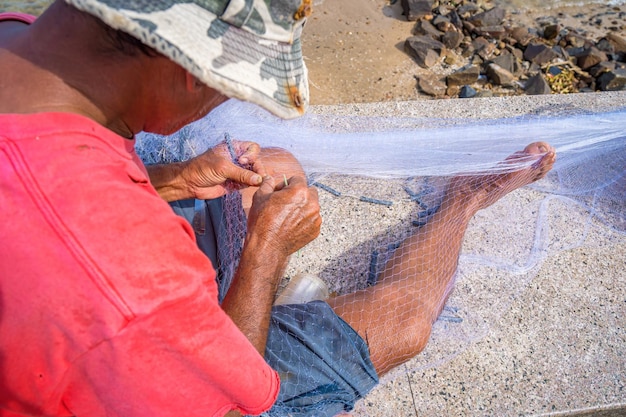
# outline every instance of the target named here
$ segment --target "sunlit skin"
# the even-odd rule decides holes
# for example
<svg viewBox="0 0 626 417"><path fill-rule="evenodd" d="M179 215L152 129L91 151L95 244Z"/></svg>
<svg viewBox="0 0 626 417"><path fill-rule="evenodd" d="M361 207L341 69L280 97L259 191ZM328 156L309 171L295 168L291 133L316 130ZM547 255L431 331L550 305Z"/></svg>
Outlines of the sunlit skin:
<svg viewBox="0 0 626 417"><path fill-rule="evenodd" d="M16 22L0 22L0 113L70 112L85 116L125 138L132 138L140 131L168 134L205 115L227 98L199 81L191 73L161 55L123 54L112 49L96 19L75 10L58 0L31 26ZM265 350L272 303L289 257L319 235L321 221L317 190L308 186L302 168L288 152L275 149L261 149L256 143L235 141L238 162L252 169L244 169L233 162L227 149L222 145L184 163L154 166L149 169L151 183L166 201L188 198L210 199L225 195L227 181L237 183L243 190L244 207L248 215L248 228L239 266L222 307L261 355ZM506 174L463 176L454 179L440 208L430 221L402 243L383 272L377 285L358 292L333 298L328 301L332 308L366 340L375 369L381 375L419 353L427 343L432 325L450 292L465 231L473 215L515 189L544 177L554 164L556 151L548 144L539 142L530 145L509 159L530 157L535 162L527 168Z"/></svg>

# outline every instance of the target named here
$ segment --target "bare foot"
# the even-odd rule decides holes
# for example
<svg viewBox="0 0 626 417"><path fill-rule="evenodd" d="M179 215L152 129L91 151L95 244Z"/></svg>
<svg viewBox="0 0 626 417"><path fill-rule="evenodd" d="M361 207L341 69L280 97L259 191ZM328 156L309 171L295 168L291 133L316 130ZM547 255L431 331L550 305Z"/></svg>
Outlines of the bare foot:
<svg viewBox="0 0 626 417"><path fill-rule="evenodd" d="M453 200L452 203L460 203L470 209L470 215L493 204L511 191L536 181L544 177L552 168L556 159L556 153L553 147L544 142L535 142L530 144L522 151L514 153L498 166L503 169L504 173L477 175L462 175L454 178L448 188L448 197ZM531 165L521 169L507 172L507 165L524 164L530 161L534 161Z"/></svg>

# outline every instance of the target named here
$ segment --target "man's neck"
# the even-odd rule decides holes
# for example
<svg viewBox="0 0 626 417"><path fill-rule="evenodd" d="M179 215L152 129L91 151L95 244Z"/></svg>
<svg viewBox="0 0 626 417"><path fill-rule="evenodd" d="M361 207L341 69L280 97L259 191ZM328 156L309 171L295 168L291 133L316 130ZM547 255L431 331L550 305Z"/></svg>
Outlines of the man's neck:
<svg viewBox="0 0 626 417"><path fill-rule="evenodd" d="M101 28L91 18L87 18L77 11L63 9L71 7L57 0L31 27L15 22L0 22L0 71L3 75L0 79L0 113L70 112L84 115L124 137L131 137L143 128L144 122L139 111L145 108L138 104L142 98L139 88L142 84L135 78L141 75L141 57L130 57L115 53L104 62L101 54L93 53L102 38L100 34ZM85 51L85 45L96 46ZM85 38L93 38L93 42L85 42Z"/></svg>

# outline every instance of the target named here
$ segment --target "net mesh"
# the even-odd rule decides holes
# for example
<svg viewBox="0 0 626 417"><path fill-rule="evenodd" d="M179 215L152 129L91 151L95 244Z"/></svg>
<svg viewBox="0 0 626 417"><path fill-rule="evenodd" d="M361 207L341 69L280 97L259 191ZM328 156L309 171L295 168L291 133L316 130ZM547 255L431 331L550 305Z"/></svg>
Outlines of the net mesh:
<svg viewBox="0 0 626 417"><path fill-rule="evenodd" d="M485 121L442 119L354 117L311 115L292 121L281 121L254 106L231 100L203 119L168 137L143 134L138 138L137 151L146 164L186 160L223 141L226 134L235 139L252 140L269 149L264 157L273 160L271 146L287 150L301 163L310 184L318 189L323 221L321 236L292 256L281 289L296 277L307 273L323 280L331 295L328 302L365 341L382 382L396 377L397 366L407 361L401 372L440 366L486 334L533 279L543 260L555 253L586 244L589 230L600 224L619 234L626 234L626 139L626 110L599 113L575 112L553 116L538 115ZM238 192L224 199L224 215L228 235L219 273L232 278L246 225ZM541 169L538 154L514 154L535 140L548 142L556 149L557 159L552 170L543 179L533 182ZM341 346L333 347L337 370L352 374L354 365ZM319 400L319 393L312 394L305 381L315 365L310 363L293 381L301 380L307 396ZM300 166L289 167L282 152L275 150L285 175L300 170ZM319 411L309 415L332 415L337 410L318 400ZM332 339L332 335L318 328L314 337Z"/></svg>

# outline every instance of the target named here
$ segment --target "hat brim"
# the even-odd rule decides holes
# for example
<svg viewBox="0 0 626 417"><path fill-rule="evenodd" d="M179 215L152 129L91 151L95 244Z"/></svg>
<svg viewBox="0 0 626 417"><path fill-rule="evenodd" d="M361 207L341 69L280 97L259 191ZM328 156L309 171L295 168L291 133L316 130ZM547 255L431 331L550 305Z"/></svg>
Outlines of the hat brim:
<svg viewBox="0 0 626 417"><path fill-rule="evenodd" d="M123 2L112 0L65 0L77 8L96 16L112 28L121 30L132 35L180 65L207 85L230 97L255 103L282 118L294 118L303 114L308 106L309 96L307 70L302 58L300 38L303 22L295 28L292 42L286 42L264 39L251 32L236 27L218 18L215 14L193 3L181 3L172 5L172 1L150 1L151 12L124 9Z"/></svg>

